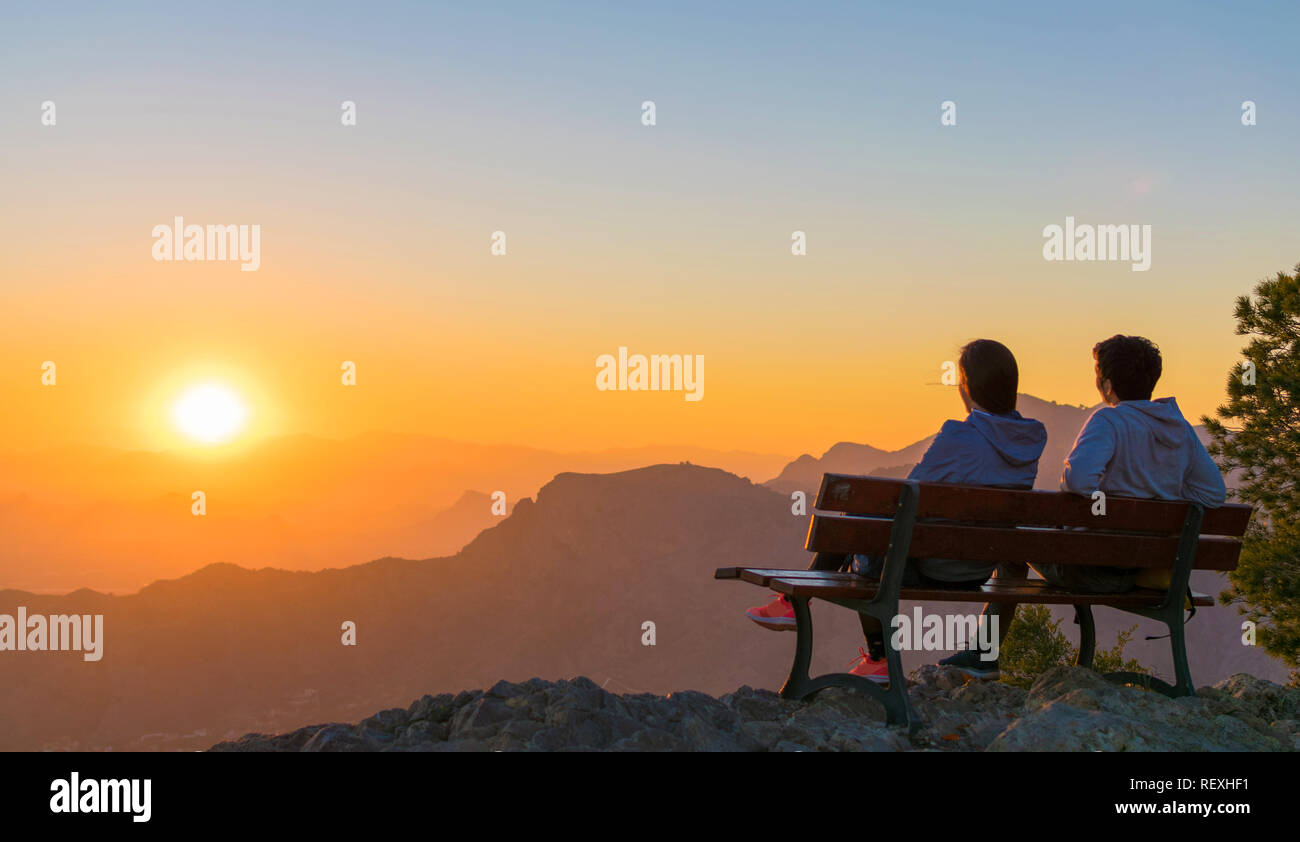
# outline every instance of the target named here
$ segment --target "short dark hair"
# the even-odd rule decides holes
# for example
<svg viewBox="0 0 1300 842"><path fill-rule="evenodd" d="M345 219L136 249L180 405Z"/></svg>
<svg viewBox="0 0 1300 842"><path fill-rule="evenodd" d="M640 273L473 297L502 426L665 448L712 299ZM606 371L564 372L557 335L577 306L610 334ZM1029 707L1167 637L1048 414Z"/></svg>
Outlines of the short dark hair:
<svg viewBox="0 0 1300 842"><path fill-rule="evenodd" d="M1007 414L1014 411L1016 406L1018 385L1018 367L1013 354L1006 346L994 340L978 339L965 345L961 350L960 361L961 377L972 400L985 410L998 414Z"/></svg>
<svg viewBox="0 0 1300 842"><path fill-rule="evenodd" d="M1119 400L1149 400L1162 373L1162 359L1158 347L1148 339L1138 336L1115 335L1096 344L1092 350L1100 377L1111 382L1114 391Z"/></svg>

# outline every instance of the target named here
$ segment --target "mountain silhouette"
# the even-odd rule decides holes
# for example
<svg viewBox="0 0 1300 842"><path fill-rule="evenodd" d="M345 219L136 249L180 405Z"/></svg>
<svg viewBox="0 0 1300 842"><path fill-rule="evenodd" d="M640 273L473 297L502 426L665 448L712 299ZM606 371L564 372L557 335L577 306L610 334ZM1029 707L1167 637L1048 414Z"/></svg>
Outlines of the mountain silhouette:
<svg viewBox="0 0 1300 842"><path fill-rule="evenodd" d="M696 690L716 695L744 685L777 689L789 668L795 635L762 631L743 616L744 609L771 596L754 587L711 579L714 568L726 565L805 567L807 517L792 513L790 497L718 469L677 463L608 474L561 473L453 556L416 561L393 558L312 573L214 564L178 579L158 581L127 597L80 590L61 597L0 590L0 613L104 613L104 659L92 664L69 652L4 653L6 681L0 683L0 749L81 748L200 748L253 731L276 733L314 722L350 721L423 695L538 677L550 680L586 675L615 693ZM1193 675L1199 686L1242 672L1285 681L1285 670L1257 649L1240 646L1235 611L1219 607L1203 609L1188 629ZM857 618L847 610L817 602L815 671L842 671L861 643ZM1114 629L1137 618L1098 610L1099 645L1113 645ZM1167 648L1155 640L1148 664L1168 673ZM907 668L931 662L942 653L905 653ZM341 645L344 622L356 623L356 646ZM970 606L929 604L927 611L970 611ZM654 646L643 645L647 623L654 623Z"/></svg>
<svg viewBox="0 0 1300 842"><path fill-rule="evenodd" d="M194 453L126 451L100 447L76 447L46 452L0 453L0 546L5 550L0 586L56 593L86 586L107 592L130 593L154 580L184 575L210 563L233 561L252 567L270 566L299 570L352 565L363 559L388 555L421 558L453 554L496 519L489 506L466 502L466 489L505 493L508 511L516 500L532 495L559 472L569 470L608 472L686 458L759 479L772 474L790 457L675 447L643 447L595 452L564 453L517 446L474 444L418 435L373 433L342 440L292 436L262 440L217 459ZM192 495L197 490L206 495L206 515L192 515Z"/></svg>
<svg viewBox="0 0 1300 842"><path fill-rule="evenodd" d="M814 499L824 473L904 477L921 458L935 436L931 435L897 451L884 451L869 445L846 442L837 443L818 458L806 453L790 463L777 476L764 483L770 488L787 495L802 490L810 503ZM1058 490L1064 460L1083 425L1099 404L1091 407L1075 406L1046 401L1027 394L1019 394L1016 408L1025 417L1037 419L1045 425L1048 437L1039 465L1035 487L1044 490ZM1209 439L1202 425L1192 425L1203 443Z"/></svg>

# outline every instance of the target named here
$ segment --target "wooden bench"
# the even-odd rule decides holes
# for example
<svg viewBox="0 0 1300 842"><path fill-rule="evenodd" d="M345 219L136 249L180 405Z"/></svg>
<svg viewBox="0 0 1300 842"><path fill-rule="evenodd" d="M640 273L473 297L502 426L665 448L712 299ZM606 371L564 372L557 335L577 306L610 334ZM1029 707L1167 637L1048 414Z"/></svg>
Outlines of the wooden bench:
<svg viewBox="0 0 1300 842"><path fill-rule="evenodd" d="M716 570L715 579L739 579L789 596L798 627L794 663L780 695L799 700L830 686L856 687L883 702L888 722L915 729L920 722L910 705L899 652L892 646L891 621L899 612L899 599L922 601L1067 604L1074 605L1081 635L1076 665L1090 668L1096 647L1092 605L1107 606L1163 622L1169 630L1175 673L1174 684L1137 673L1110 673L1106 678L1155 690L1172 697L1194 695L1186 654L1183 611L1192 569L1224 571L1235 569L1252 508L1241 504L1205 510L1198 504L1108 497L1104 515L1094 515L1092 499L1068 493L1015 490L826 474L818 493L805 547L809 551L884 556L880 582L844 572L727 567ZM977 591L899 587L908 557L953 559L993 564L1045 562L1169 569L1169 590L1140 588L1123 594L1081 594L1049 586L1041 580L992 580ZM886 632L887 689L867 679L845 673L809 677L813 639L809 600L815 597L877 618ZM1213 599L1197 594L1195 605L1212 605Z"/></svg>

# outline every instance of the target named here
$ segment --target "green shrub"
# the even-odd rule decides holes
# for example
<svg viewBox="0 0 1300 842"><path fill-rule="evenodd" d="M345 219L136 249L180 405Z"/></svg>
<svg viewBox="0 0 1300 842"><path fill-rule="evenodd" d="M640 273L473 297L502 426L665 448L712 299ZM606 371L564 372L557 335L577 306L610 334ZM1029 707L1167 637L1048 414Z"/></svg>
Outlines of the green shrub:
<svg viewBox="0 0 1300 842"><path fill-rule="evenodd" d="M1020 605L999 653L999 670L1003 682L1028 689L1039 676L1055 666L1073 664L1079 651L1059 628L1061 621L1052 619L1050 609L1044 605ZM1100 673L1126 671L1151 675L1150 670L1133 659L1125 659L1122 651L1132 639L1137 625L1118 632L1116 645L1112 649L1097 650L1094 656L1093 669Z"/></svg>

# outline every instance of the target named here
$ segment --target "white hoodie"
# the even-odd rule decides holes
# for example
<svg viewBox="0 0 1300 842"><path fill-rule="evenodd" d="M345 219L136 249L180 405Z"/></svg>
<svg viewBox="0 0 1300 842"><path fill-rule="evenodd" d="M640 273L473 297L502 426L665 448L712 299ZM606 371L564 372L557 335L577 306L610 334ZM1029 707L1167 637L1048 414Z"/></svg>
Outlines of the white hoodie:
<svg viewBox="0 0 1300 842"><path fill-rule="evenodd" d="M1114 407L1104 406L1096 410L1082 428L1065 463L1061 484L1063 490L1090 496L1096 489L1113 496L1193 501L1208 507L1221 506L1226 498L1226 488L1221 472L1182 415L1173 397L1153 401L1145 400L1122 401Z"/></svg>

